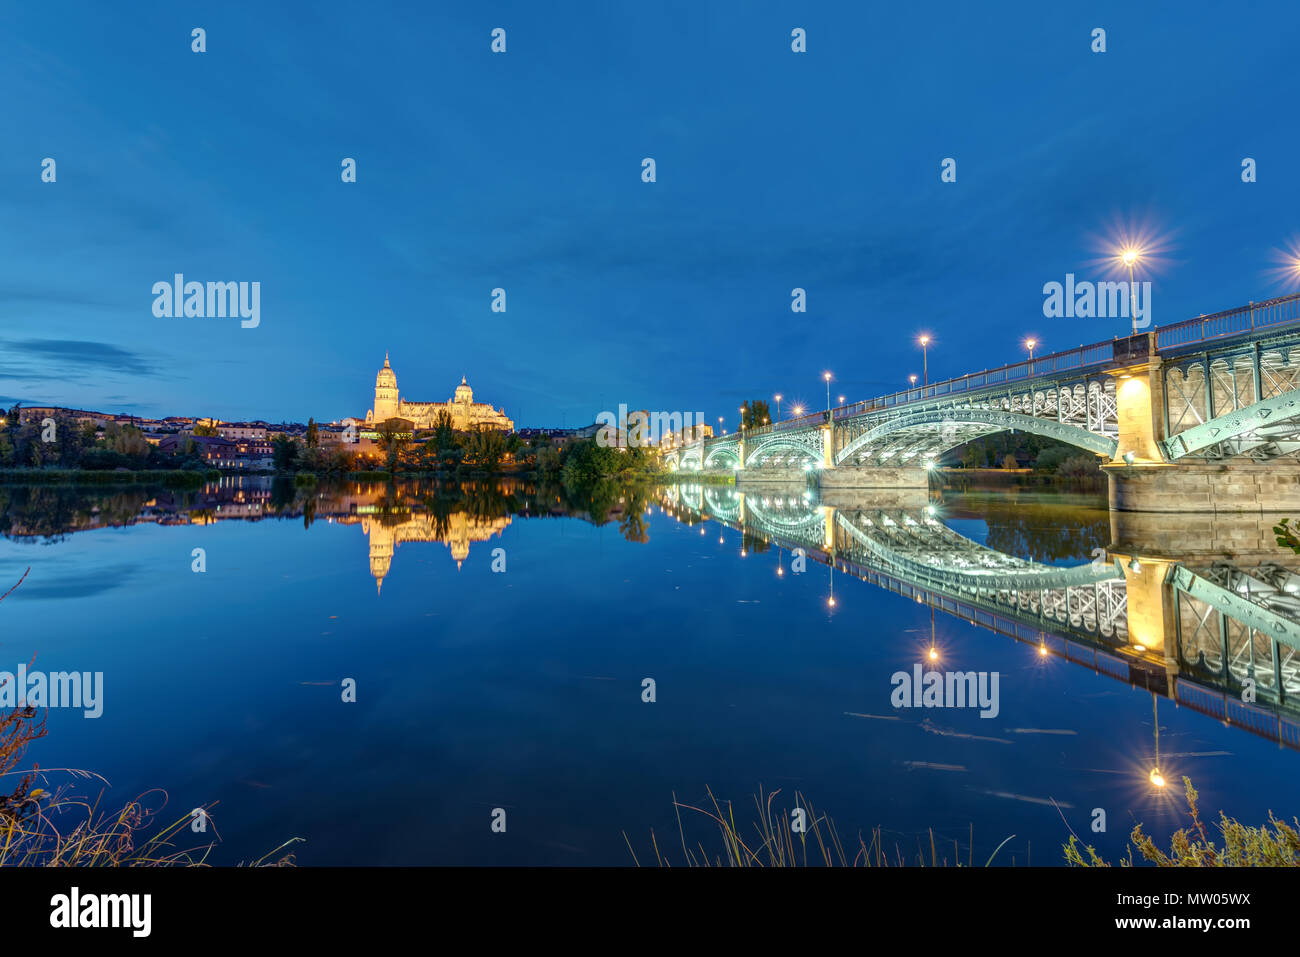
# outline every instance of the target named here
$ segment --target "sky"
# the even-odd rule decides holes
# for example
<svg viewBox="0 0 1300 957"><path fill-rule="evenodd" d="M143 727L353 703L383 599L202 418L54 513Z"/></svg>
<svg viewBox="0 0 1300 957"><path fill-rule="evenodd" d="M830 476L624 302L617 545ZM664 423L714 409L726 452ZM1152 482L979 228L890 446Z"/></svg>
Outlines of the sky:
<svg viewBox="0 0 1300 957"><path fill-rule="evenodd" d="M742 400L783 394L782 410L825 404L824 371L849 402L895 391L923 369L917 335L928 332L931 381L1018 361L1032 335L1039 355L1125 334L1128 319L1045 318L1044 283L1115 277L1103 261L1123 233L1139 232L1156 252L1143 267L1157 326L1293 291L1281 253L1300 242L1295 3L1143 3L864 4L844 2L320 3L306 5L224 2L5 4L0 17L0 399L153 416L181 414L291 422L366 414L386 351L405 399L445 402L464 374L480 400L503 408L521 426L577 426L619 406L737 418ZM153 286L179 272L188 280L260 282L260 322L155 316ZM356 183L341 182L343 158L356 159ZM807 312L792 312L792 289L806 289ZM191 51L193 28L206 30L206 53ZM941 182L943 159L956 159L956 182ZM806 30L807 52L791 51L793 29ZM1257 182L1241 181L1245 157L1256 160ZM506 52L491 51L493 29L506 30ZM655 159L656 182L642 182L643 158ZM492 312L494 288L506 290L506 312ZM1092 52L1094 28L1105 29L1106 52ZM56 181L42 182L44 158L56 160Z"/></svg>

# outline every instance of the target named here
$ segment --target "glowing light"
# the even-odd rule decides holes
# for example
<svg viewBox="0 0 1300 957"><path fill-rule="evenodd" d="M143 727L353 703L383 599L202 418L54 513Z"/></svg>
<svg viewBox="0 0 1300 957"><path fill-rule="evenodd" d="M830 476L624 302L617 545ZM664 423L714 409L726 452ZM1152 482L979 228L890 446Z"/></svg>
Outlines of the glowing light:
<svg viewBox="0 0 1300 957"><path fill-rule="evenodd" d="M939 657L937 649L931 646L928 656L931 661L937 661Z"/></svg>
<svg viewBox="0 0 1300 957"><path fill-rule="evenodd" d="M1166 782L1163 776L1158 768L1153 768L1150 773L1149 778L1150 782L1157 788L1161 788L1165 786Z"/></svg>
<svg viewBox="0 0 1300 957"><path fill-rule="evenodd" d="M924 347L929 345L928 344L931 338L927 335L922 335L919 339L920 344Z"/></svg>
<svg viewBox="0 0 1300 957"><path fill-rule="evenodd" d="M1040 643L1038 649L1038 653L1040 657L1044 657L1048 655L1048 650L1045 644Z"/></svg>
<svg viewBox="0 0 1300 957"><path fill-rule="evenodd" d="M1136 652L1141 653L1145 652L1146 648L1140 644L1135 644L1133 647Z"/></svg>
<svg viewBox="0 0 1300 957"><path fill-rule="evenodd" d="M828 598L828 606L833 607L837 604L833 596Z"/></svg>

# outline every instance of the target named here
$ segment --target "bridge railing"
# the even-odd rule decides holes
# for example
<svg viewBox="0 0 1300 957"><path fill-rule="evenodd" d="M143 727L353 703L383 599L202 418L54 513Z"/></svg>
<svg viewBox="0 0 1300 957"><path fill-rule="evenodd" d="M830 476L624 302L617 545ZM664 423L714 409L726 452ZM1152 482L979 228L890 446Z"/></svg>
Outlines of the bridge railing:
<svg viewBox="0 0 1300 957"><path fill-rule="evenodd" d="M835 421L915 402L948 396L1064 371L1072 371L1111 363L1115 358L1115 339L1001 366L994 369L950 379L835 408L830 413ZM1157 350L1245 333L1258 329L1300 322L1300 292L1154 329ZM746 431L745 436L756 436L772 432L825 425L827 412L819 411Z"/></svg>
<svg viewBox="0 0 1300 957"><path fill-rule="evenodd" d="M1156 349L1167 348L1251 332L1257 329L1300 322L1300 292L1188 320L1156 329Z"/></svg>
<svg viewBox="0 0 1300 957"><path fill-rule="evenodd" d="M1075 370L1114 361L1114 340L1080 347L928 385L915 387L882 397L839 407L833 410L833 417L838 420L931 398L938 398L1032 378L1057 372Z"/></svg>

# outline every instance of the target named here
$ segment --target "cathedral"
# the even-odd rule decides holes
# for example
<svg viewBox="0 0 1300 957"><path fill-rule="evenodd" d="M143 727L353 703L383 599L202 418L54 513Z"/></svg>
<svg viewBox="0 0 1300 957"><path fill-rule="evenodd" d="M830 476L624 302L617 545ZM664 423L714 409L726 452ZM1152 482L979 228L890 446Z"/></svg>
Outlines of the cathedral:
<svg viewBox="0 0 1300 957"><path fill-rule="evenodd" d="M439 413L445 411L450 415L452 428L461 431L472 431L479 428L513 431L514 423L501 411L488 404L474 402L472 391L463 376L460 385L456 387L453 398L443 403L406 401L400 398L395 375L386 353L384 364L377 374L373 409L366 411L366 425L377 425L394 416L413 421L415 430L434 428Z"/></svg>

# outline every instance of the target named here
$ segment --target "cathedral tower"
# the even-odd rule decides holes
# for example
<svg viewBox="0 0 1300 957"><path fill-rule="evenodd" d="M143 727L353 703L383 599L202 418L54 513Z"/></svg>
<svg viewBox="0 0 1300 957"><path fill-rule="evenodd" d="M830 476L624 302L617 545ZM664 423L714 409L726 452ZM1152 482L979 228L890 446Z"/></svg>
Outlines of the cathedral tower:
<svg viewBox="0 0 1300 957"><path fill-rule="evenodd" d="M379 371L376 378L373 414L373 421L377 424L399 415L399 396L395 374L390 365L389 358L386 352L384 366Z"/></svg>

